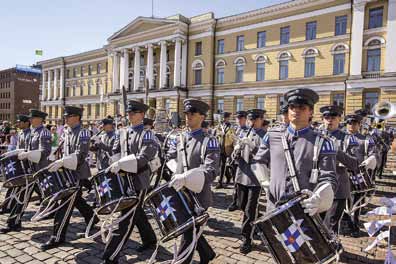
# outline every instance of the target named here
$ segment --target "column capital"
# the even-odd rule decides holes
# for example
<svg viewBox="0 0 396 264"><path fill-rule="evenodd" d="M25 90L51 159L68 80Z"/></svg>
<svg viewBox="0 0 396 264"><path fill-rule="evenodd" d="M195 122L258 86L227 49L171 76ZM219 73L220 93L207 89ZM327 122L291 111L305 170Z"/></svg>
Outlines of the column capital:
<svg viewBox="0 0 396 264"><path fill-rule="evenodd" d="M136 53L136 52L140 52L141 51L141 47L139 46L135 46L137 47L133 47L132 50L132 51Z"/></svg>
<svg viewBox="0 0 396 264"><path fill-rule="evenodd" d="M183 42L183 38L179 37L176 37L172 39L172 42L176 43L177 42L183 43L181 42Z"/></svg>
<svg viewBox="0 0 396 264"><path fill-rule="evenodd" d="M166 46L168 41L164 40L162 40L157 43L162 46Z"/></svg>
<svg viewBox="0 0 396 264"><path fill-rule="evenodd" d="M155 47L154 46L154 44L153 43L149 43L145 45L146 50L147 49Z"/></svg>
<svg viewBox="0 0 396 264"><path fill-rule="evenodd" d="M369 0L354 0L353 3L353 10L363 11L367 3L371 1Z"/></svg>

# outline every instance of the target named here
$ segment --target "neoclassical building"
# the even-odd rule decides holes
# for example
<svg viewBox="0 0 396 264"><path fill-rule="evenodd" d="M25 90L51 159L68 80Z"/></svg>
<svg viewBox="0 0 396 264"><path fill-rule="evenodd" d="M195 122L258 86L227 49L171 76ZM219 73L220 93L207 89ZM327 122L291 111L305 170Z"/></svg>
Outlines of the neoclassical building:
<svg viewBox="0 0 396 264"><path fill-rule="evenodd" d="M315 118L319 117L318 107L334 103L343 105L347 114L362 107L371 108L378 100L387 100L396 103L396 61L393 57L396 52L396 0L353 0L297 0L217 19L212 12L189 18L179 15L163 18L139 17L109 37L102 48L70 56L61 57L39 62L43 70L41 90L41 108L49 113L50 120L61 119L63 105L79 105L85 107L84 120L95 120L123 112L121 88L127 92L127 98L144 100L154 109L166 109L168 113L180 112L183 100L187 97L199 98L206 101L212 109L208 119L212 119L214 113L225 111L230 112L257 107L267 109L267 118L276 118L280 107L284 102L283 93L297 87L307 87L316 90L321 98L315 109Z"/></svg>

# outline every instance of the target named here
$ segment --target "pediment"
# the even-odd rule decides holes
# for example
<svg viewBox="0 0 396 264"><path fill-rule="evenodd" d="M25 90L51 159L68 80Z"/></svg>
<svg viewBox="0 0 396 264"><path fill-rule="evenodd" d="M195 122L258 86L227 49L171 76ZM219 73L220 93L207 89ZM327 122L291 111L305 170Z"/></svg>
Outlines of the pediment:
<svg viewBox="0 0 396 264"><path fill-rule="evenodd" d="M130 23L120 30L112 35L107 41L111 41L115 39L120 38L139 33L152 30L162 26L168 25L177 23L175 22L177 21L166 19L154 18L138 17Z"/></svg>

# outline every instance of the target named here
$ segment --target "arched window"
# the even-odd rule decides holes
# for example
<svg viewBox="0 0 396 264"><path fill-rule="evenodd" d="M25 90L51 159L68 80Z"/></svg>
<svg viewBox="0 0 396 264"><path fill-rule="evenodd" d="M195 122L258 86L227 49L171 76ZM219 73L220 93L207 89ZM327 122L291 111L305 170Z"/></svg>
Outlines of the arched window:
<svg viewBox="0 0 396 264"><path fill-rule="evenodd" d="M200 60L195 60L192 65L192 66L194 73L194 85L201 85L202 83L202 71L204 67L204 65L202 61Z"/></svg>
<svg viewBox="0 0 396 264"><path fill-rule="evenodd" d="M306 48L303 52L302 57L314 57L319 56L319 52L318 49L314 48Z"/></svg>
<svg viewBox="0 0 396 264"><path fill-rule="evenodd" d="M245 63L246 65L246 60L242 57L238 58L234 61L234 63L236 68L235 69L236 74L235 75L235 81L236 83L240 83L243 82L244 68Z"/></svg>

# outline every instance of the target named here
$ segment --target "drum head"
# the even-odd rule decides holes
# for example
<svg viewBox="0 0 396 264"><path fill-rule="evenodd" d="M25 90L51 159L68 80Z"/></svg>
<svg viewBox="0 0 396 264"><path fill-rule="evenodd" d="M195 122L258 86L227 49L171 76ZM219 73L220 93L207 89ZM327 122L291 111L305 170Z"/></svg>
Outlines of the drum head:
<svg viewBox="0 0 396 264"><path fill-rule="evenodd" d="M58 192L54 194L43 199L42 203L43 205L47 205L50 200L53 199L53 201L58 201L62 199L67 198L74 193L80 189L77 187L72 187Z"/></svg>
<svg viewBox="0 0 396 264"><path fill-rule="evenodd" d="M128 208L135 207L138 203L139 199L135 196L131 196L133 197L128 197L122 198L119 200L115 200L108 203L96 209L97 214L103 215L107 215L112 213L113 212L119 212L123 210Z"/></svg>
<svg viewBox="0 0 396 264"><path fill-rule="evenodd" d="M200 226L204 224L209 218L209 214L206 212L200 216L196 217L193 222L193 220L192 218L187 222L183 225L179 227L174 231L166 235L162 238L161 239L162 242L166 242L170 240L174 239L183 234L187 231L193 229L194 221L196 226Z"/></svg>
<svg viewBox="0 0 396 264"><path fill-rule="evenodd" d="M27 174L23 175L12 178L9 179L4 182L3 187L8 188L21 187L26 186L26 181L29 183L33 182L33 175L31 174Z"/></svg>

